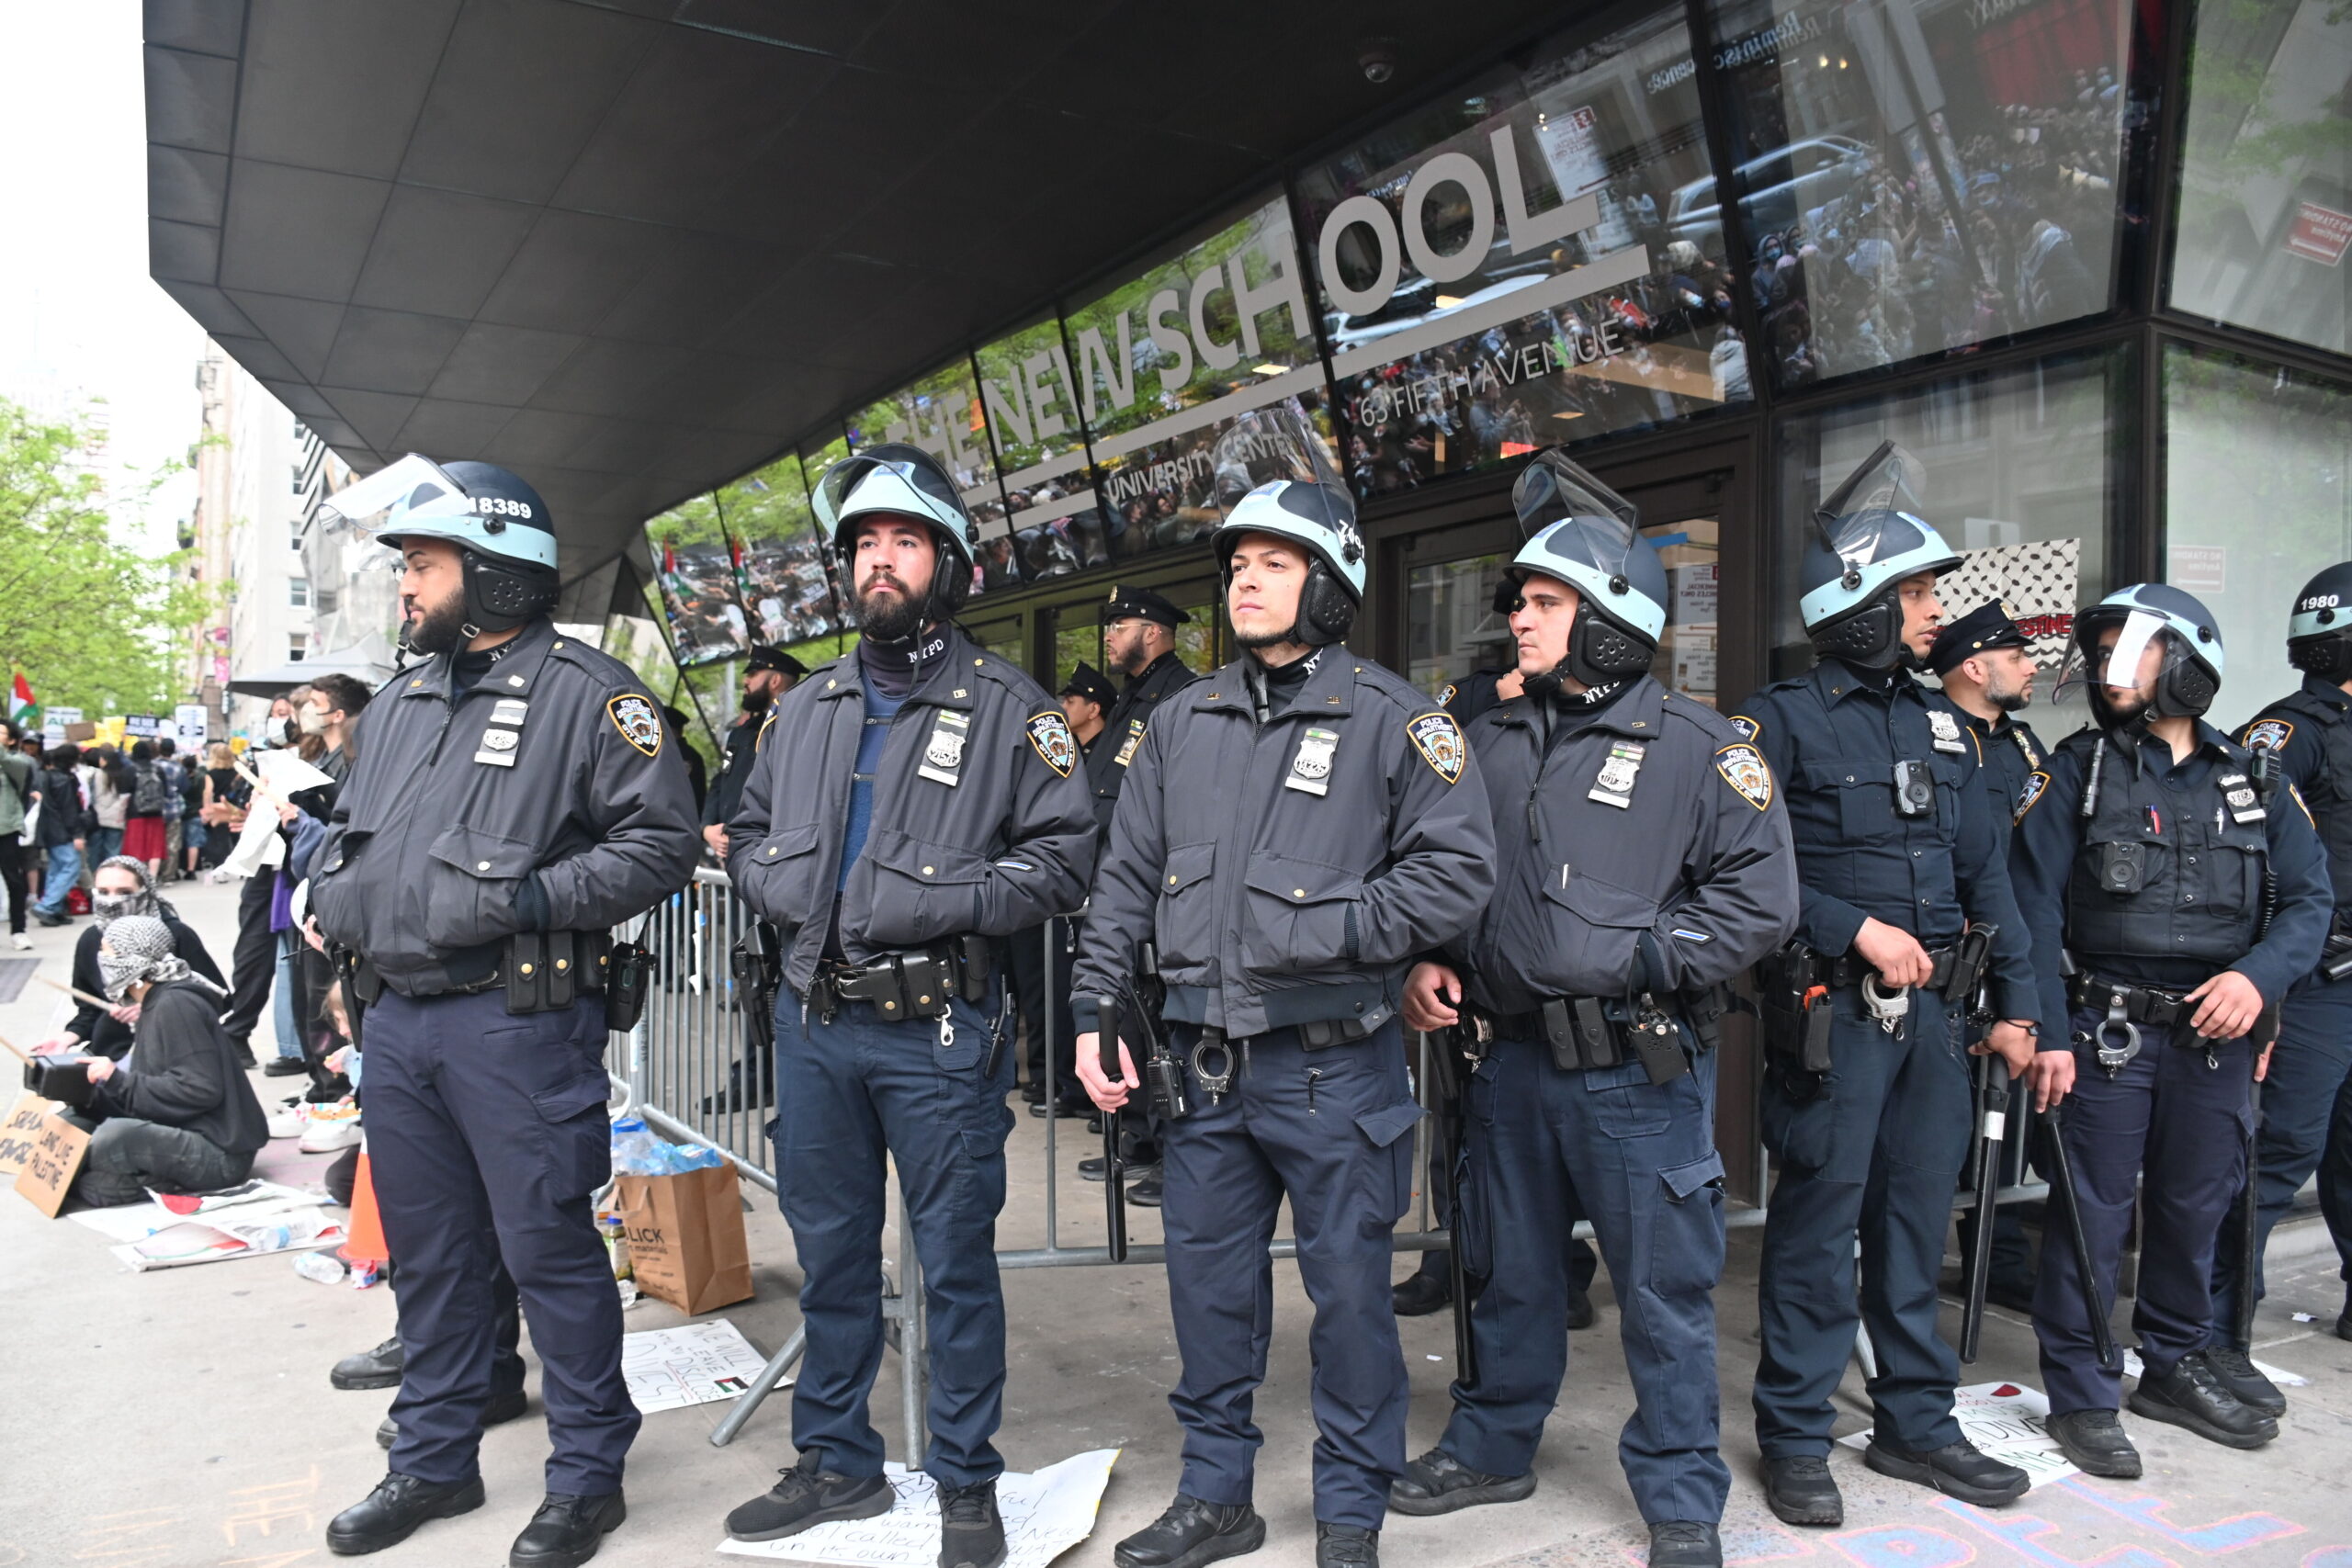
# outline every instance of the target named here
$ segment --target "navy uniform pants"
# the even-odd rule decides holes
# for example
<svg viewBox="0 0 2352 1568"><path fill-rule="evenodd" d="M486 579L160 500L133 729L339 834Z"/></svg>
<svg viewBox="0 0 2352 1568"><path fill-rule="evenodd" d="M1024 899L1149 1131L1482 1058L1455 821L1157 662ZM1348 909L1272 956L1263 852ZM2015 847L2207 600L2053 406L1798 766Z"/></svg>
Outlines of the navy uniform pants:
<svg viewBox="0 0 2352 1568"><path fill-rule="evenodd" d="M2142 1361L2152 1374L2166 1373L2185 1355L2205 1346L2213 1322L2211 1288L2216 1236L2224 1213L2243 1188L2245 1143L2250 1125L2251 1045L2244 1040L2216 1043L2211 1068L2202 1043L2171 1044L2161 1031L2147 1031L2140 1052L2110 1079L2088 1049L2078 1050L2075 1089L2063 1103L2062 1122L2101 1300L2113 1303L2121 1251L2137 1200L2143 1216L2133 1319ZM2071 1246L2046 1246L2033 1307L2042 1374L2052 1414L2120 1407L2120 1372L2101 1371L2093 1351L2083 1292ZM2071 1031L2086 1033L2103 1016L2084 1010L2070 1018Z"/></svg>
<svg viewBox="0 0 2352 1568"><path fill-rule="evenodd" d="M1170 1403L1184 1430L1182 1493L1221 1506L1251 1502L1255 1455L1263 1439L1251 1416L1272 1327L1272 1268L1268 1250L1284 1197L1291 1203L1301 1280L1313 1303L1311 1402L1318 1434L1314 1449L1315 1517L1320 1522L1379 1529L1390 1483L1404 1470L1408 1381L1391 1302L1392 1235L1413 1192L1411 1131L1422 1111L1412 1097L1399 1025L1393 1020L1365 1041L1307 1052L1289 1028L1252 1038L1222 1101L1213 1105L1187 1067L1190 1112L1163 1129L1164 1208L1169 1287L1182 1372ZM1198 1030L1180 1025L1172 1032L1178 1051L1188 1057Z"/></svg>
<svg viewBox="0 0 2352 1568"><path fill-rule="evenodd" d="M922 1467L944 1486L962 1486L994 1478L1004 1467L991 1439L1001 1423L1005 1370L1005 1315L995 1255L995 1223L1005 1198L1004 1144L1014 1120L1005 1102L1014 1074L1003 1008L954 1000L949 1020L883 1020L870 1002L846 1002L829 1024L786 990L776 1018L777 1117L772 1126L780 1206L791 1228L804 1282L799 1303L808 1342L793 1394L793 1438L804 1459L853 1479L881 1474L886 1450L867 1414L884 1344L882 1239L888 1207L887 1165L894 1163L922 1277L929 1342L928 1450Z"/></svg>
<svg viewBox="0 0 2352 1568"><path fill-rule="evenodd" d="M495 1280L502 1259L520 1297L539 1359L552 1452L545 1469L548 1492L605 1495L620 1489L625 1458L640 1423L621 1371L622 1314L608 1257L593 1222L589 1196L610 1178L603 999L592 996L563 1010L509 1016L502 991L413 999L387 991L365 1016L366 1076L363 1099L372 1175L388 1246L398 1263L399 1327L404 1351L402 1384L390 1411L400 1431L389 1461L391 1471L445 1483L475 1476L481 1413L497 1380L501 1333Z"/></svg>
<svg viewBox="0 0 2352 1568"><path fill-rule="evenodd" d="M1766 1075L1763 1132L1781 1168L1770 1198L1763 1241L1759 1296L1764 1348L1752 1395L1759 1446L1765 1458L1827 1455L1834 1416L1830 1400L1854 1347L1858 1322L1870 1331L1878 1373L1869 1382L1878 1437L1915 1452L1946 1446L1961 1437L1951 1413L1957 1354L1937 1333L1938 1284L1955 1186L1971 1135L1973 1096L1958 1009L1937 995L1913 992L1909 1015L1892 1033L1867 1016L1857 987L1832 993L1831 1071L1810 1100L1792 1093L1777 1056ZM1860 1297L1857 1311L1855 1248L1860 1243Z"/></svg>
<svg viewBox="0 0 2352 1568"><path fill-rule="evenodd" d="M2352 980L2338 983L2312 982L2289 995L2281 1009L2280 1034L2262 1090L2262 1111L2257 1135L2257 1269L2254 1285L2257 1302L2265 1294L2259 1259L2274 1227L2286 1215L2301 1186L2316 1170L2322 1212L2343 1263L2343 1278L2352 1282ZM2233 1337L2243 1239L2241 1212L2234 1201L2224 1217L2215 1253L2212 1309L2217 1344Z"/></svg>
<svg viewBox="0 0 2352 1568"><path fill-rule="evenodd" d="M1528 1473L1568 1364L1566 1304L1577 1196L1591 1222L1619 1297L1623 1348L1637 1405L1620 1434L1619 1459L1645 1522L1720 1519L1730 1477L1718 1451L1720 1418L1713 1292L1724 1263L1724 1165L1713 1145L1714 1056L1698 1056L1692 1072L1654 1086L1638 1062L1581 1072L1560 1071L1542 1043L1500 1040L1476 1070L1470 1086L1471 1171L1482 1197L1493 1269L1473 1314L1480 1374L1476 1388L1453 1384L1454 1412L1440 1446L1465 1467L1495 1475Z"/></svg>

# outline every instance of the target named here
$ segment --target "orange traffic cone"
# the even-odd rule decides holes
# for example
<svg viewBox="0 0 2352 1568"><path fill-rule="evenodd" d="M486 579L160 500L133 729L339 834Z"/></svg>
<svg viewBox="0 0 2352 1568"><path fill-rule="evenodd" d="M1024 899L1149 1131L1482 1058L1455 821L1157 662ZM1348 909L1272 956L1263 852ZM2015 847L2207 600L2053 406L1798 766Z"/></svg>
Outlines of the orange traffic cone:
<svg viewBox="0 0 2352 1568"><path fill-rule="evenodd" d="M359 1156L354 1180L347 1239L338 1253L348 1262L376 1261L379 1263L389 1261L389 1250L384 1238L374 1192L369 1160L363 1147Z"/></svg>

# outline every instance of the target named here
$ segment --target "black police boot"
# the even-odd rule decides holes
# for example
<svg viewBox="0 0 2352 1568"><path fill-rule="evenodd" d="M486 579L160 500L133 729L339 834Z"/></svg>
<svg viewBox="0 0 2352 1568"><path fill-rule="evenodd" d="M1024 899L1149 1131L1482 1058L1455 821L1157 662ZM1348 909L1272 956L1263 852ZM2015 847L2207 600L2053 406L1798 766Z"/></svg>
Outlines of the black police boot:
<svg viewBox="0 0 2352 1568"><path fill-rule="evenodd" d="M1650 1525L1649 1568L1723 1568L1724 1559L1718 1528L1713 1523L1699 1521L1673 1521Z"/></svg>
<svg viewBox="0 0 2352 1568"><path fill-rule="evenodd" d="M870 1518L889 1512L896 1497L893 1489L880 1474L858 1479L820 1472L806 1461L780 1472L781 1480L770 1491L729 1512L724 1524L730 1537L742 1541L759 1541L782 1539L825 1521Z"/></svg>
<svg viewBox="0 0 2352 1568"><path fill-rule="evenodd" d="M493 1393L485 1405L482 1422L484 1427L504 1424L519 1418L526 1412L528 1401L524 1390L518 1388L508 1392ZM397 1440L398 1427L395 1419L387 1414L378 1427L375 1437L379 1446L389 1450Z"/></svg>
<svg viewBox="0 0 2352 1568"><path fill-rule="evenodd" d="M1207 1563L1256 1551L1264 1542L1265 1523L1250 1504L1215 1505L1180 1493L1166 1511L1150 1525L1117 1543L1113 1553L1115 1568L1203 1568Z"/></svg>
<svg viewBox="0 0 2352 1568"><path fill-rule="evenodd" d="M581 1495L549 1494L510 1549L509 1568L576 1568L596 1555L604 1536L617 1529L628 1517L624 1495L617 1491L610 1495Z"/></svg>
<svg viewBox="0 0 2352 1568"><path fill-rule="evenodd" d="M1097 1156L1083 1159L1079 1163L1078 1173L1083 1180L1101 1184L1106 1179L1107 1161L1104 1156Z"/></svg>
<svg viewBox="0 0 2352 1568"><path fill-rule="evenodd" d="M1572 1331L1585 1330L1594 1326L1598 1320L1597 1310L1587 1291L1571 1284L1567 1288L1565 1304L1567 1328Z"/></svg>
<svg viewBox="0 0 2352 1568"><path fill-rule="evenodd" d="M1818 1456L1791 1456L1776 1458L1767 1457L1763 1462L1763 1480L1769 1507L1782 1522L1794 1525L1839 1526L1843 1521L1842 1496L1825 1459Z"/></svg>
<svg viewBox="0 0 2352 1568"><path fill-rule="evenodd" d="M2072 1462L2086 1473L2111 1479L2137 1479L2143 1475L2142 1458L2122 1427L2116 1411L2101 1409L2085 1409L2050 1416L2046 1429Z"/></svg>
<svg viewBox="0 0 2352 1568"><path fill-rule="evenodd" d="M2028 1472L1987 1456L1964 1439L1932 1450L1916 1451L1899 1448L1873 1437L1863 1456L1866 1466L1883 1474L1920 1484L1979 1506L1999 1506L2014 1501L2030 1488Z"/></svg>
<svg viewBox="0 0 2352 1568"><path fill-rule="evenodd" d="M939 1568L998 1568L1007 1555L1006 1539L996 1498L996 1483L993 1479L961 1487L939 1487L939 1498L942 1518L942 1544L938 1561Z"/></svg>
<svg viewBox="0 0 2352 1568"><path fill-rule="evenodd" d="M1378 1568L1379 1530L1327 1523L1318 1520L1317 1524L1316 1568Z"/></svg>
<svg viewBox="0 0 2352 1568"><path fill-rule="evenodd" d="M2214 1442L2238 1449L2257 1448L2278 1437L2275 1419L2241 1403L2200 1355L2185 1356L2163 1375L2144 1372L2128 1400L2135 1414L2186 1428Z"/></svg>
<svg viewBox="0 0 2352 1568"><path fill-rule="evenodd" d="M402 1541L424 1523L469 1512L482 1506L486 1495L480 1476L459 1483L435 1483L390 1472L366 1499L334 1517L325 1532L330 1551L338 1555L362 1555L387 1549Z"/></svg>
<svg viewBox="0 0 2352 1568"><path fill-rule="evenodd" d="M1425 1264L1423 1268L1392 1288L1392 1307L1396 1316L1409 1317L1432 1314L1450 1306L1453 1299L1450 1278L1443 1269L1433 1273ZM1424 1258L1444 1258L1443 1253L1431 1253Z"/></svg>
<svg viewBox="0 0 2352 1568"><path fill-rule="evenodd" d="M1128 1201L1140 1207L1161 1208L1164 1196L1164 1179L1161 1167L1155 1165L1150 1167L1138 1178L1131 1178L1125 1192Z"/></svg>
<svg viewBox="0 0 2352 1568"><path fill-rule="evenodd" d="M402 1376L404 1355L401 1340L396 1334L372 1349L347 1356L334 1364L329 1375L332 1387L345 1390L375 1390L399 1386Z"/></svg>
<svg viewBox="0 0 2352 1568"><path fill-rule="evenodd" d="M2352 1296L2347 1296L2346 1305L2340 1312L2335 1325L2335 1333L2340 1339L2352 1340Z"/></svg>
<svg viewBox="0 0 2352 1568"><path fill-rule="evenodd" d="M2254 1363L2246 1351L2225 1346L2210 1346L2199 1353L2222 1384L2249 1409L2275 1416L2287 1411L2287 1397Z"/></svg>
<svg viewBox="0 0 2352 1568"><path fill-rule="evenodd" d="M1532 1495L1537 1485L1532 1472L1518 1476L1498 1476L1467 1469L1441 1448L1435 1448L1408 1464L1400 1477L1390 1485L1389 1507L1396 1512L1420 1517L1439 1515L1478 1505L1515 1502Z"/></svg>

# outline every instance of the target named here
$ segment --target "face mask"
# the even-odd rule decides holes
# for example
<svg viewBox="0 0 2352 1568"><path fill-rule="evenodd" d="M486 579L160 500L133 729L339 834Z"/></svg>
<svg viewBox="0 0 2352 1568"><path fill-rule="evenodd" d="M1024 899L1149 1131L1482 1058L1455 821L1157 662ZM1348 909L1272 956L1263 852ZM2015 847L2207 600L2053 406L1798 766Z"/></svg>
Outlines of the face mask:
<svg viewBox="0 0 2352 1568"><path fill-rule="evenodd" d="M100 948L98 963L104 994L110 1002L119 1003L127 999L130 986L146 976L152 961L141 956L118 954Z"/></svg>
<svg viewBox="0 0 2352 1568"><path fill-rule="evenodd" d="M94 915L101 920L107 920L131 912L138 900L136 894L119 894L94 893L91 899Z"/></svg>
<svg viewBox="0 0 2352 1568"><path fill-rule="evenodd" d="M306 706L298 714L298 722L301 733L307 735L322 735L328 728L327 718L321 711L313 707Z"/></svg>

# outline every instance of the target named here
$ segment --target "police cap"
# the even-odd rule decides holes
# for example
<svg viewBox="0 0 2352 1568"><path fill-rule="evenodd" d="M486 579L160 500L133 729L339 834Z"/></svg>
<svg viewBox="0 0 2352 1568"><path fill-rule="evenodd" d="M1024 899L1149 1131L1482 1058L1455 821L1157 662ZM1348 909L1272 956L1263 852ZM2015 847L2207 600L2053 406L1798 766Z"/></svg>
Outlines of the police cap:
<svg viewBox="0 0 2352 1568"><path fill-rule="evenodd" d="M1117 690L1103 674L1087 663L1080 661L1060 689L1060 695L1077 695L1095 703L1107 712L1117 699Z"/></svg>
<svg viewBox="0 0 2352 1568"><path fill-rule="evenodd" d="M807 676L807 668L791 655L771 645L758 644L752 646L746 660L745 674L767 671L783 673L797 681Z"/></svg>
<svg viewBox="0 0 2352 1568"><path fill-rule="evenodd" d="M1965 660L1979 653L2007 648L2030 648L2032 639L2018 626L2000 600L1988 602L1940 628L1928 657L1928 666L1940 678Z"/></svg>
<svg viewBox="0 0 2352 1568"><path fill-rule="evenodd" d="M1101 621L1106 625L1120 618L1140 617L1170 628L1188 622L1191 616L1159 593L1146 588L1118 584L1112 587L1102 608Z"/></svg>

